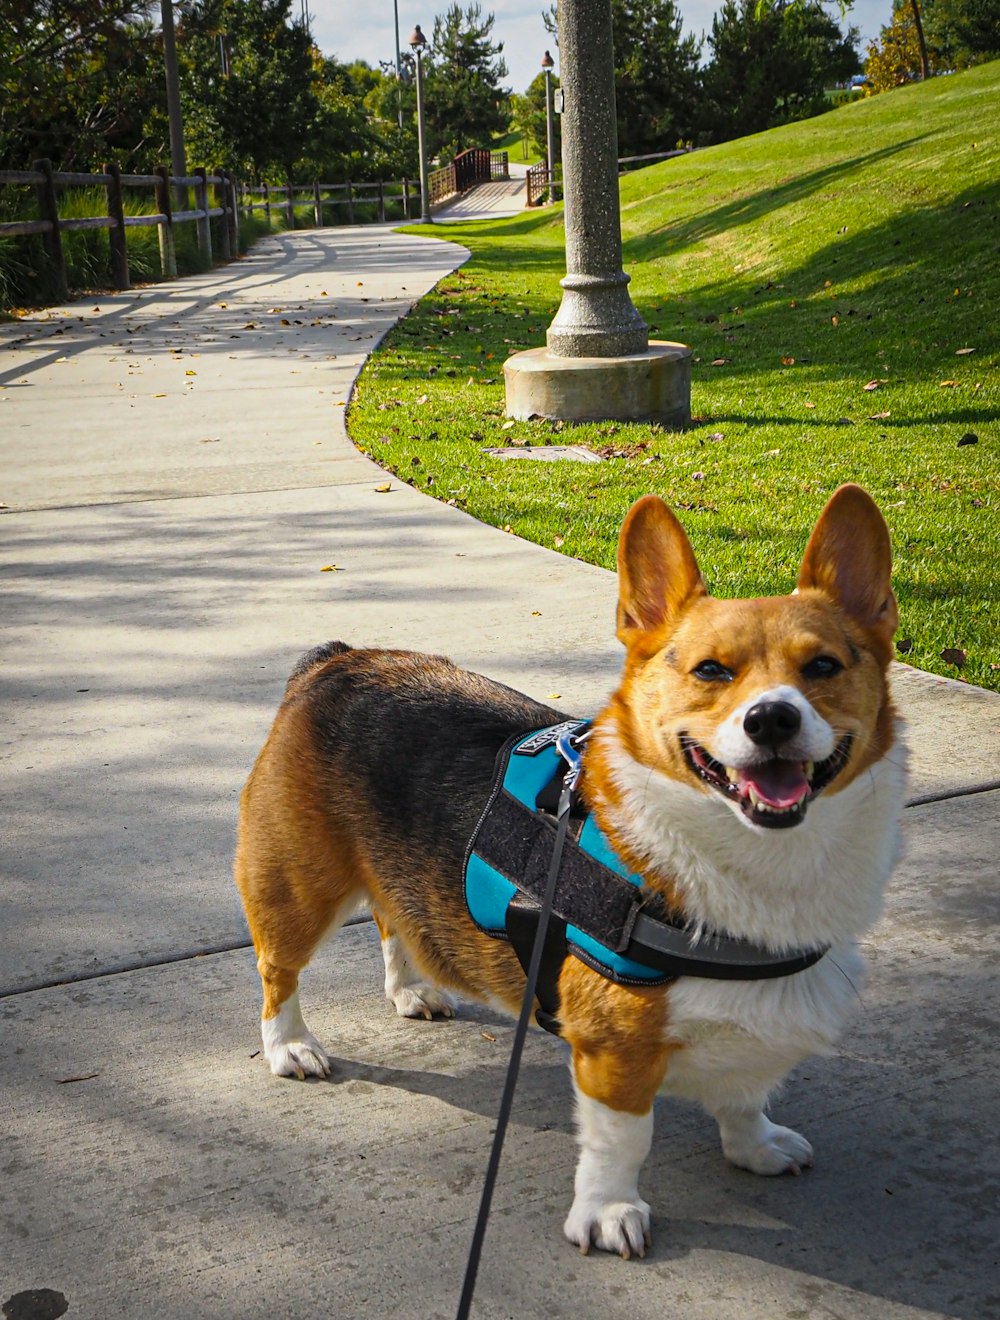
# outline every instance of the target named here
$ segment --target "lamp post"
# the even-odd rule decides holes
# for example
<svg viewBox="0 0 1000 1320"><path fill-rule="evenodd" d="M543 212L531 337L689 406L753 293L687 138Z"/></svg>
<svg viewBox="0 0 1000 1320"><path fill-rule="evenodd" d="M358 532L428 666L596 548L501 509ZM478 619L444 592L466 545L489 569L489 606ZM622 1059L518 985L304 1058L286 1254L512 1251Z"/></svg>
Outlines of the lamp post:
<svg viewBox="0 0 1000 1320"><path fill-rule="evenodd" d="M423 97L422 59L427 43L426 39L419 25L416 25L409 39L409 44L414 54L416 70L416 85L421 204L421 223L431 223L425 132Z"/></svg>
<svg viewBox="0 0 1000 1320"><path fill-rule="evenodd" d="M614 420L654 422L674 430L690 425L690 347L670 341L649 342L648 328L628 295L629 276L624 271L618 180L611 0L559 0L558 11L562 111L561 144L567 274L561 282L564 296L547 333L546 347L517 352L504 363L507 416L524 419L536 416L576 421Z"/></svg>
<svg viewBox="0 0 1000 1320"><path fill-rule="evenodd" d="M554 155L554 130L552 84L552 72L554 68L554 61L549 51L545 50L541 63L545 78L546 104L546 132L547 154L548 190L548 203L552 204L555 200L554 181L555 160Z"/></svg>

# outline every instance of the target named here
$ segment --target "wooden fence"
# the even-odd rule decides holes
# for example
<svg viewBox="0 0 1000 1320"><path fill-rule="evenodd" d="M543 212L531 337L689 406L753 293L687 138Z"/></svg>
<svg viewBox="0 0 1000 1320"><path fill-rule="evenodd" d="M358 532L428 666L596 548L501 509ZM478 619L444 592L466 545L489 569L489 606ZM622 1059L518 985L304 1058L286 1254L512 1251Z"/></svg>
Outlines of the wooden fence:
<svg viewBox="0 0 1000 1320"><path fill-rule="evenodd" d="M311 210L316 227L326 224L325 212L327 208L343 208L347 224L355 224L359 207L362 215L373 208L378 221L383 223L394 206L398 206L400 218L409 220L419 193L419 184L405 178L397 181L356 182L348 181L342 184L313 183L305 184L289 183L283 186L255 185L242 185L239 191L238 204L240 210L247 213L261 210L269 221L272 211L284 211L288 227L293 227L295 210L305 208Z"/></svg>
<svg viewBox="0 0 1000 1320"><path fill-rule="evenodd" d="M310 207L316 226L323 226L326 207L346 207L347 223L354 224L357 206L374 211L380 221L385 221L387 207L398 202L404 219L409 219L420 190L405 179L388 183L288 184L283 187L238 187L233 175L223 170L211 174L201 167L185 177L172 176L164 166L149 175L123 174L115 164L106 165L100 173L57 172L48 160L38 160L31 170L0 170L0 186L30 186L34 191L38 218L0 223L0 239L41 234L51 266L56 297L63 300L69 296L62 235L71 231L104 229L108 232L113 286L122 290L131 287L125 230L138 226L157 226L163 278L177 277L174 225L189 222L196 224L199 253L207 266L213 261L212 220L220 220L220 257L227 261L239 253L238 214L262 210L269 220L272 209L284 210L289 228L294 226L295 208ZM461 153L448 165L430 173L428 185L431 205L485 181L509 178L508 153L476 147ZM82 217L60 216L59 197L61 188L105 188L107 196L107 214ZM154 211L140 214L124 214L125 189L151 189ZM190 207L189 188L194 190L194 207Z"/></svg>
<svg viewBox="0 0 1000 1320"><path fill-rule="evenodd" d="M385 222L391 209L398 206L401 218L408 220L420 212L419 202L420 192L419 181L404 179L391 181L299 184L290 182L283 186L242 185L239 197L239 208L246 212L263 211L269 220L272 210L283 210L290 228L294 222L295 209L309 208L317 226L324 226L326 208L341 208L348 224L354 224L358 213L373 210L378 221ZM428 190L431 207L482 182L509 178L508 153L473 147L463 152L447 165L429 172Z"/></svg>
<svg viewBox="0 0 1000 1320"><path fill-rule="evenodd" d="M124 174L113 164L105 166L101 173L55 172L48 160L39 160L30 171L0 171L0 185L29 185L34 189L39 219L0 223L0 239L31 234L42 234L54 277L57 296L64 299L69 295L61 234L78 230L107 229L109 237L113 283L119 290L131 287L125 231L129 227L157 225L163 277L174 278L177 272L173 225L185 222L196 223L199 250L206 265L213 261L211 219L222 219L220 256L226 260L239 253L235 182L225 170L212 175L202 168L185 177L171 176L164 166L151 175ZM65 187L103 187L107 190L107 215L67 218L59 216L59 189ZM156 210L148 214L125 215L123 189L151 189ZM194 189L195 207L187 210L188 189ZM174 208L174 197L185 199L179 209Z"/></svg>

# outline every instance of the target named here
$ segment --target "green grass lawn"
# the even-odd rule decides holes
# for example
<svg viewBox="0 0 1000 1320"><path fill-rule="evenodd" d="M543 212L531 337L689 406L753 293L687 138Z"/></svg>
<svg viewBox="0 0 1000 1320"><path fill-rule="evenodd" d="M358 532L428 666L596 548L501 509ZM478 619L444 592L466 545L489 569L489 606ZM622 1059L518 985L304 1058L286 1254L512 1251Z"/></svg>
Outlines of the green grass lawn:
<svg viewBox="0 0 1000 1320"><path fill-rule="evenodd" d="M682 341L693 349L692 428L679 434L640 424L511 423L504 417L503 360L518 349L541 345L559 301L564 262L561 206L507 220L448 227L447 235L471 249L472 260L441 284L390 334L363 372L348 417L354 442L403 479L519 535L611 568L621 517L637 496L656 490L680 513L712 590L726 596L788 591L809 529L829 493L846 479L862 482L880 502L893 536L906 659L923 668L1000 689L1000 498L1000 62L842 107L816 119L685 156L621 179L624 260L635 302L655 338ZM607 458L603 464L512 462L488 457L486 445L585 443ZM941 657L942 650L966 652L964 669Z"/></svg>

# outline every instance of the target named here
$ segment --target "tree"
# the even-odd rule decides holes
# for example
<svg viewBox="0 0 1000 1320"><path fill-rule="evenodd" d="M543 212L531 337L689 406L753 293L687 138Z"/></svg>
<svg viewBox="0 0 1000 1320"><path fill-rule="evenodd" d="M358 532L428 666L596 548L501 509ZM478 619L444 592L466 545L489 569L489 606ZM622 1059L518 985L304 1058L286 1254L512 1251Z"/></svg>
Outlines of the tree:
<svg viewBox="0 0 1000 1320"><path fill-rule="evenodd" d="M704 72L705 118L715 141L725 141L818 113L829 107L823 91L827 86L844 81L861 66L856 48L857 30L851 27L846 34L815 0L808 0L784 11L766 10L758 16L755 0L727 0L715 18L708 40L713 56Z"/></svg>
<svg viewBox="0 0 1000 1320"><path fill-rule="evenodd" d="M156 64L156 36L146 14L150 4L141 0L0 0L0 167L22 168L40 155L51 159L58 169L92 169L109 158L134 169L147 168L166 136L162 66ZM159 131L150 142L150 127L159 118Z"/></svg>
<svg viewBox="0 0 1000 1320"><path fill-rule="evenodd" d="M692 36L682 37L682 19L675 0L611 0L614 50L617 134L619 155L643 155L672 149L678 140L691 137L697 124L700 83L698 68L702 44ZM548 32L557 40L557 5L553 5L542 17Z"/></svg>
<svg viewBox="0 0 1000 1320"><path fill-rule="evenodd" d="M178 31L182 103L190 157L283 182L293 174L296 162L305 155L322 110L314 86L314 54L305 24L290 20L292 0L194 0L184 9Z"/></svg>
<svg viewBox="0 0 1000 1320"><path fill-rule="evenodd" d="M530 146L544 157L547 151L546 73L541 72L536 75L523 95L516 95L511 98L512 122L517 131L524 137ZM557 161L561 156L560 145L561 116L553 114L554 150ZM559 79L552 74L553 94L559 85Z"/></svg>
<svg viewBox="0 0 1000 1320"><path fill-rule="evenodd" d="M430 55L425 64L427 92L426 103L426 121L430 155L449 157L466 148L488 144L493 137L506 131L509 121L509 89L500 85L509 71L502 57L503 45L490 40L495 16L491 13L484 18L480 4L474 0L464 12L458 3L453 3L443 16L436 17Z"/></svg>
<svg viewBox="0 0 1000 1320"><path fill-rule="evenodd" d="M616 105L619 155L649 154L672 149L679 141L693 135L698 114L700 42L692 35L682 36L682 17L674 0L612 0Z"/></svg>
<svg viewBox="0 0 1000 1320"><path fill-rule="evenodd" d="M917 0L896 0L890 24L882 28L879 38L869 44L865 68L871 95L943 71L964 68L1000 55L1000 9L994 0L924 0L921 23Z"/></svg>

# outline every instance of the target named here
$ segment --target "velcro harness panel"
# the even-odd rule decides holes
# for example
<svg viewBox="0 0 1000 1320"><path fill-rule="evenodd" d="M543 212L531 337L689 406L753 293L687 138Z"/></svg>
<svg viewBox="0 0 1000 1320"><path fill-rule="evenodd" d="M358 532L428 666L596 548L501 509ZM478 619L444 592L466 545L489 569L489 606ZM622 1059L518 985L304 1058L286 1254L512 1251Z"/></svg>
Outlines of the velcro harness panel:
<svg viewBox="0 0 1000 1320"><path fill-rule="evenodd" d="M586 816L577 838L566 836L553 905L554 921L547 945L541 981L554 987L548 997L551 1005L562 961L568 951L610 979L633 985L660 985L682 976L745 980L781 977L805 970L824 956L825 948L778 953L740 938L709 934L696 938L690 930L658 915L656 897L645 888L641 876L625 869L591 814ZM555 843L555 817L538 809L538 799L553 800L552 785L565 767L555 745L562 734L579 734L588 721L571 721L511 738L499 754L491 793L466 852L465 891L469 912L479 928L491 936L511 940L523 965L530 954L530 926L538 912Z"/></svg>
<svg viewBox="0 0 1000 1320"><path fill-rule="evenodd" d="M564 766L554 745L560 733L585 728L586 721L573 721L511 739L499 753L493 789L467 851L465 889L468 910L479 928L496 938L510 938L508 909L519 892L540 902L555 842L555 819L535 811L537 798ZM643 904L642 878L627 871L614 854L592 816L586 817L578 840L566 837L552 910L563 921L567 948L608 978L630 984L664 984L678 974L624 955ZM512 915L520 922L524 905Z"/></svg>

